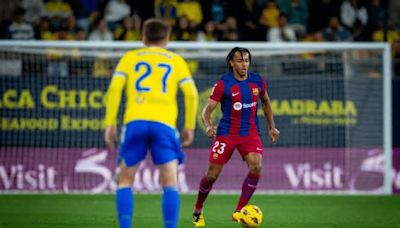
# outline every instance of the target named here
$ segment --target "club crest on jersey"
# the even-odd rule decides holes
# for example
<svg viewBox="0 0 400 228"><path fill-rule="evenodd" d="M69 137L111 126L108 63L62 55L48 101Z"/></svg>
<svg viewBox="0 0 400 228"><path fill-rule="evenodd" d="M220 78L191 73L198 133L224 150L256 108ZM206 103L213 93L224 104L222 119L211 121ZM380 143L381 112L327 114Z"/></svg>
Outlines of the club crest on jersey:
<svg viewBox="0 0 400 228"><path fill-rule="evenodd" d="M217 153L213 153L213 159L217 159L218 158L218 154Z"/></svg>
<svg viewBox="0 0 400 228"><path fill-rule="evenodd" d="M136 103L140 104L144 102L145 98L143 96L139 95L138 95L135 100L136 100Z"/></svg>
<svg viewBox="0 0 400 228"><path fill-rule="evenodd" d="M252 88L252 93L254 96L258 96L259 94L259 89L257 88Z"/></svg>

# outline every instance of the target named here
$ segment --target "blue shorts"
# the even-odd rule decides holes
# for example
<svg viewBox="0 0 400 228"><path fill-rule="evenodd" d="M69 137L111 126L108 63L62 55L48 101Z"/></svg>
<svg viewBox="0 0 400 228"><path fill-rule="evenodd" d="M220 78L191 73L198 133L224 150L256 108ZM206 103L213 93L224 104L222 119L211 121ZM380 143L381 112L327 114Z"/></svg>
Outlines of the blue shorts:
<svg viewBox="0 0 400 228"><path fill-rule="evenodd" d="M178 159L179 164L183 163L184 158L179 139L179 134L176 129L172 128L169 126L161 123L149 121L140 121L133 121L124 126L121 136L121 140L118 159L117 160L118 164L123 161L124 161L127 167L130 167L136 165L146 158L147 153L150 149L152 160L155 165L159 165L164 164L173 160Z"/></svg>

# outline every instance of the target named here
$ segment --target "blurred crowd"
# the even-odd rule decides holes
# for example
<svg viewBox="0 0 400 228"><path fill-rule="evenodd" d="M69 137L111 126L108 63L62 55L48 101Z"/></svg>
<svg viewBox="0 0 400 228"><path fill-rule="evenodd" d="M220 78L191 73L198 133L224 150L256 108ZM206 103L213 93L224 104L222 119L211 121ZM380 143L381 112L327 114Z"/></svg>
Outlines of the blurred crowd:
<svg viewBox="0 0 400 228"><path fill-rule="evenodd" d="M387 41L391 43L394 59L400 59L400 1L392 0L79 0L78 0L1 0L0 5L0 39L31 40L107 40L136 41L141 40L141 30L142 22L148 18L153 17L162 18L170 23L173 29L170 40L181 41L245 41L290 42L298 41L311 42L375 41Z"/></svg>

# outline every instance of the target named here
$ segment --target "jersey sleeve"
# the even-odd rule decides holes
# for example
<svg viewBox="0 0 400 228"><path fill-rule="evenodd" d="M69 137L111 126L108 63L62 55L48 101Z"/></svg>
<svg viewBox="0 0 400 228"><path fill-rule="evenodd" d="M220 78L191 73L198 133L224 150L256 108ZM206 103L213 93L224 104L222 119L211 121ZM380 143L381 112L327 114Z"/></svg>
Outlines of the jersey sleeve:
<svg viewBox="0 0 400 228"><path fill-rule="evenodd" d="M222 80L219 80L213 87L212 91L211 92L210 99L220 102L223 96L224 92L224 84Z"/></svg>
<svg viewBox="0 0 400 228"><path fill-rule="evenodd" d="M128 60L124 55L119 62L113 74L107 93L105 124L107 126L115 126L117 122L117 117L122 95L128 75L128 72L126 68Z"/></svg>
<svg viewBox="0 0 400 228"><path fill-rule="evenodd" d="M177 77L179 87L182 92L184 97L185 113L185 120L184 127L190 129L195 129L196 123L196 117L198 105L198 92L194 81L191 74L188 66L185 60L179 56L177 58L177 69L179 69Z"/></svg>
<svg viewBox="0 0 400 228"><path fill-rule="evenodd" d="M267 88L267 84L265 79L262 77L261 78L262 82L262 86L261 90L260 97L263 97L266 92Z"/></svg>
<svg viewBox="0 0 400 228"><path fill-rule="evenodd" d="M197 89L193 80L189 81L191 82L185 83L181 86L181 89L184 95L185 115L185 120L184 127L190 129L195 129L196 123L196 117L198 105L198 93Z"/></svg>

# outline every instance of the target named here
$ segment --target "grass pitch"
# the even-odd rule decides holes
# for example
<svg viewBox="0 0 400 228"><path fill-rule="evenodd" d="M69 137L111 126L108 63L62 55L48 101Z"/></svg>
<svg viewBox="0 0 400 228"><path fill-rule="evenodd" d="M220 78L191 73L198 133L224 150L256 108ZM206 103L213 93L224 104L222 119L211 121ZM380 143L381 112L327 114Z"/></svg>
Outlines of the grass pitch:
<svg viewBox="0 0 400 228"><path fill-rule="evenodd" d="M357 227L364 228L388 227L400 228L400 196L336 196L314 195L259 195L255 194L250 203L257 205L261 208L264 214L263 222L260 227L299 228L321 228ZM42 195L0 195L0 228L45 227L117 227L114 199L114 195ZM211 194L205 205L205 211L206 227L224 228L241 227L231 222L231 214L235 208L238 197L237 195L223 195ZM155 228L162 227L160 195L135 194L135 210L133 227L142 228ZM179 227L184 228L192 227L191 220L191 215L196 195L181 195L181 206Z"/></svg>

